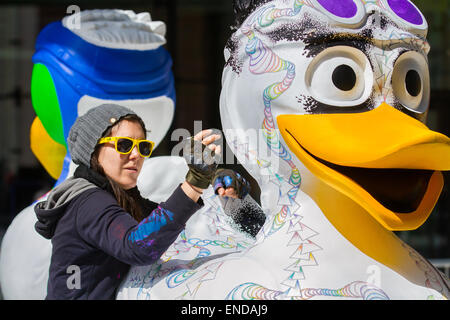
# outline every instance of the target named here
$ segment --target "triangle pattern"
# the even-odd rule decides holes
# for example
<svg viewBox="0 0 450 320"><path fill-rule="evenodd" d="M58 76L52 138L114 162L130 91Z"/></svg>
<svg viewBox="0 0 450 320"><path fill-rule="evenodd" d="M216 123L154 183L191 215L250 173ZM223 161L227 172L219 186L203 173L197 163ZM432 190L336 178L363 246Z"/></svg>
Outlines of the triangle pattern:
<svg viewBox="0 0 450 320"><path fill-rule="evenodd" d="M305 240L318 234L318 233L305 225L301 223L300 224L302 229L303 230L299 232L299 234L302 240Z"/></svg>
<svg viewBox="0 0 450 320"><path fill-rule="evenodd" d="M303 271L300 265L299 266L299 262L302 260L298 260L292 264L285 269L284 269L285 271L294 272L303 272Z"/></svg>
<svg viewBox="0 0 450 320"><path fill-rule="evenodd" d="M303 240L302 239L297 231L295 231L288 244L287 245L287 246L298 245L302 244Z"/></svg>
<svg viewBox="0 0 450 320"><path fill-rule="evenodd" d="M310 258L310 254L308 253L302 253L303 248L303 244L301 244L297 249L290 257L292 259L300 260L298 259L305 260L309 260Z"/></svg>
<svg viewBox="0 0 450 320"><path fill-rule="evenodd" d="M322 248L311 241L309 240L305 240L307 241L302 244L301 252L302 254L309 253L316 251L322 250Z"/></svg>
<svg viewBox="0 0 450 320"><path fill-rule="evenodd" d="M297 279L295 286L296 287L290 287L285 293L286 296L291 298L294 297L302 297L301 289L299 281Z"/></svg>
<svg viewBox="0 0 450 320"><path fill-rule="evenodd" d="M313 254L311 252L309 255L309 259L306 260L304 259L299 260L299 266L314 266L318 265L316 260L315 259Z"/></svg>

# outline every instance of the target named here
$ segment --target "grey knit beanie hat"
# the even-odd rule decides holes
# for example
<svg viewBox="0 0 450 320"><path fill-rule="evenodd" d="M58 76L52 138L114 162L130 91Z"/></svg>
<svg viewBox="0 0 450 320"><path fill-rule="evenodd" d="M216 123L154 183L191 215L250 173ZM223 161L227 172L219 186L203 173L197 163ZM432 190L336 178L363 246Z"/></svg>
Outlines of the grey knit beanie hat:
<svg viewBox="0 0 450 320"><path fill-rule="evenodd" d="M89 110L83 115L79 117L71 127L67 141L70 154L74 163L78 164L82 164L90 168L90 160L98 141L103 135L105 131L119 121L123 117L131 114L136 115L136 113L125 107L113 104L103 104Z"/></svg>

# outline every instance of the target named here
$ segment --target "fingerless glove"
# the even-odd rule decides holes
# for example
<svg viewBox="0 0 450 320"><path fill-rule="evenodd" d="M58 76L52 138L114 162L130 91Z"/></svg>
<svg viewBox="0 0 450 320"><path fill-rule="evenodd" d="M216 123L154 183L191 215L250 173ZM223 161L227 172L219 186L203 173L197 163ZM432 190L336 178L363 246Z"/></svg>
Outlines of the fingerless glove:
<svg viewBox="0 0 450 320"><path fill-rule="evenodd" d="M199 141L195 140L191 137L186 142L183 154L189 168L189 170L186 176L186 181L194 186L205 190L209 185L216 171L218 163L220 160L220 156L215 154L215 152Z"/></svg>

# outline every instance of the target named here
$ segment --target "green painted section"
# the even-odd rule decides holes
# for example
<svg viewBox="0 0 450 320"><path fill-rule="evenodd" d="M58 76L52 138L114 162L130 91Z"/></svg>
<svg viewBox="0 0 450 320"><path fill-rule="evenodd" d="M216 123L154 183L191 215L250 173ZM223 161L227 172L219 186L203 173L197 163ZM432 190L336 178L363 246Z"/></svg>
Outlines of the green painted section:
<svg viewBox="0 0 450 320"><path fill-rule="evenodd" d="M31 88L31 96L34 109L45 129L51 138L58 143L67 147L64 137L63 123L58 99L53 80L51 75L46 66L38 63L34 65L32 73Z"/></svg>

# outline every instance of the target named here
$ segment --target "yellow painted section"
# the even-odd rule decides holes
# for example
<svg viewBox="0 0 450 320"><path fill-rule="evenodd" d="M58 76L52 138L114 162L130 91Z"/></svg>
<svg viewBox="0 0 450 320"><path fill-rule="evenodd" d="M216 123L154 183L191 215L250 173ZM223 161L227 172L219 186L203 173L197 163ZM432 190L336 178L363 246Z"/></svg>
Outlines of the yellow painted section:
<svg viewBox="0 0 450 320"><path fill-rule="evenodd" d="M46 170L54 179L58 179L62 171L63 167L64 160L66 153L66 147L54 141L49 135L46 131L39 118L37 116L33 122L31 127L30 134L30 141L31 149L37 158Z"/></svg>
<svg viewBox="0 0 450 320"><path fill-rule="evenodd" d="M319 158L338 165L367 168L391 168L436 170L441 171L450 170L450 140L447 136L429 129L421 122L399 111L385 103L370 111L360 113L289 115L281 115L276 118L280 128L287 128L304 149Z"/></svg>

